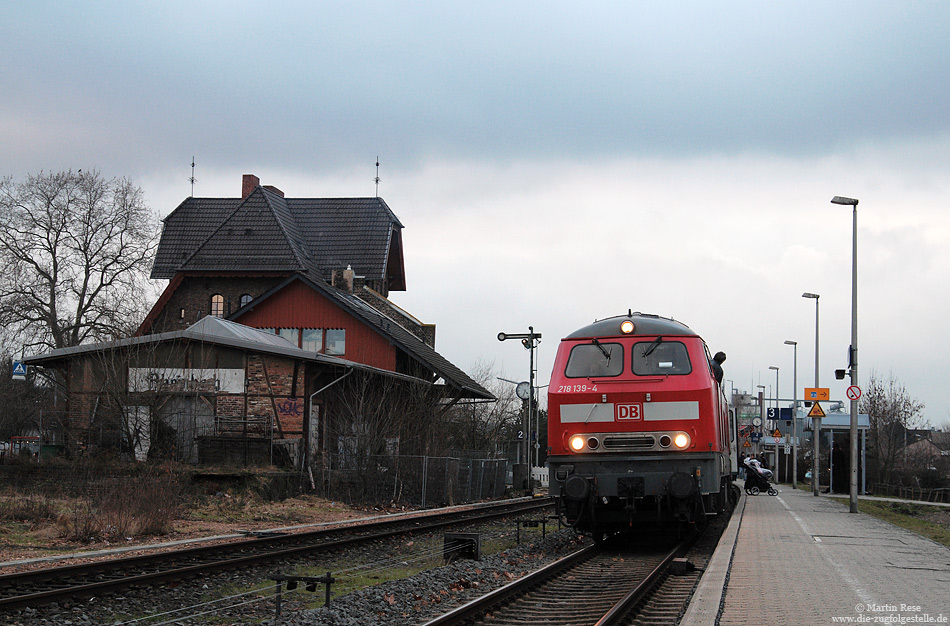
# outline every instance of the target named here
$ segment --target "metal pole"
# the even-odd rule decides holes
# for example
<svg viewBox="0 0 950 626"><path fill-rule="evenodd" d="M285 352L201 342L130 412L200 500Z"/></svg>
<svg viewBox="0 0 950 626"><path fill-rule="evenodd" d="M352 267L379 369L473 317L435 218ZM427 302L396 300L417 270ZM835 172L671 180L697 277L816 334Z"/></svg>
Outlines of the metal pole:
<svg viewBox="0 0 950 626"><path fill-rule="evenodd" d="M819 462L821 418L813 418L813 452L812 475L812 481L813 497L819 497L819 490L820 464ZM819 299L817 294L815 298L816 306L815 356L815 388L819 388Z"/></svg>
<svg viewBox="0 0 950 626"><path fill-rule="evenodd" d="M773 431L773 437L775 431L779 429L779 424L781 416L779 399L780 395L779 390L779 367L775 366L769 366L769 370L774 370L776 374L775 401L775 418L772 425ZM775 474L776 482L779 482L780 459L778 438L774 438L775 446ZM786 475L787 473L787 465L786 467Z"/></svg>
<svg viewBox="0 0 950 626"><path fill-rule="evenodd" d="M852 313L851 336L851 355L850 382L852 386L858 386L858 349L857 324L857 199L853 205L852 261ZM857 488L858 468L858 402L856 398L851 400L850 415L850 513L858 513L858 492Z"/></svg>
<svg viewBox="0 0 950 626"><path fill-rule="evenodd" d="M791 341L785 341L785 344L792 345L794 350L793 371L793 398L792 421L792 441L793 463L792 461L793 471L792 488L797 490L797 420L798 416L797 401L797 342Z"/></svg>
<svg viewBox="0 0 950 626"><path fill-rule="evenodd" d="M525 439L525 461L528 472L528 493L533 495L533 477L531 464L530 445L530 431L531 421L534 403L534 354L535 344L533 326L529 326L530 367L529 378L529 388L528 411L526 418Z"/></svg>
<svg viewBox="0 0 950 626"><path fill-rule="evenodd" d="M779 368L775 367L776 377L776 389L775 393L776 411L775 427L777 431L781 416L781 412L779 400L780 395L779 390ZM780 460L779 443L777 439L775 441L776 465L775 477L778 478L779 472ZM786 465L785 472L787 477L787 463Z"/></svg>

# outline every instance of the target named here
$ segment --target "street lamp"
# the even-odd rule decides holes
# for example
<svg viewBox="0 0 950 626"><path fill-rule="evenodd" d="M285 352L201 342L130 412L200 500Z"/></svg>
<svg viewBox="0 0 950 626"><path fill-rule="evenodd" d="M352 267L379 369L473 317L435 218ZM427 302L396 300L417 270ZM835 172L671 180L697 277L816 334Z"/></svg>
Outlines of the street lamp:
<svg viewBox="0 0 950 626"><path fill-rule="evenodd" d="M792 420L793 473L792 488L797 490L797 417L798 413L797 404L797 342L789 340L785 340L785 345L792 345L794 350L793 373L793 397Z"/></svg>
<svg viewBox="0 0 950 626"><path fill-rule="evenodd" d="M764 432L765 426L764 394L766 387L763 385L756 385L759 410L758 429L760 429L760 435ZM756 446L756 455L760 454L761 451L759 447L762 443L760 438Z"/></svg>
<svg viewBox="0 0 950 626"><path fill-rule="evenodd" d="M812 472L812 482L813 496L819 497L819 464L820 432L821 418L815 417L813 420L813 449ZM815 368L814 373L815 379L814 383L816 390L819 386L819 295L814 293L804 292L801 297L814 299L816 304L815 343Z"/></svg>
<svg viewBox="0 0 950 626"><path fill-rule="evenodd" d="M778 430L778 426L781 415L781 411L779 401L780 394L779 391L779 367L775 366L769 366L769 370L774 370L776 374L775 401L775 418L773 422L773 437L775 430ZM778 438L774 438L775 448L775 476L778 480L779 472L779 445ZM786 475L787 473L787 464L786 466Z"/></svg>
<svg viewBox="0 0 950 626"><path fill-rule="evenodd" d="M858 384L858 370L857 313L857 211L858 199L836 196L830 201L835 204L852 206L853 212L852 247L852 307L850 360L850 385L855 388ZM857 496L857 479L858 451L857 434L858 408L857 393L848 393L851 398L850 418L850 513L858 513Z"/></svg>

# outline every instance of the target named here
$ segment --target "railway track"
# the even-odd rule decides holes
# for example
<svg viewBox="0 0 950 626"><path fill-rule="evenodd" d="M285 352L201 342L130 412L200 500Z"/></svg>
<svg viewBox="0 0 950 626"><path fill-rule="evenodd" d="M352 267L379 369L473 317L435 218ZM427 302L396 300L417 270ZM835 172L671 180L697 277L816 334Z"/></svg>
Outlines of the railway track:
<svg viewBox="0 0 950 626"><path fill-rule="evenodd" d="M629 622L632 614L659 588L675 559L687 551L696 536L691 536L667 549L641 549L635 550L597 545L587 547L495 591L428 622L425 626L452 626L487 623L497 626L530 626L534 624L550 626L574 626L583 625L610 626Z"/></svg>
<svg viewBox="0 0 950 626"><path fill-rule="evenodd" d="M550 506L550 499L525 498L462 509L440 510L420 515L403 516L292 534L275 534L246 540L68 566L54 567L0 575L0 610L36 606L77 597L106 594L132 586L150 585L222 570L256 565L267 562L291 558L318 551L329 550L398 534L431 531L446 527L537 511Z"/></svg>

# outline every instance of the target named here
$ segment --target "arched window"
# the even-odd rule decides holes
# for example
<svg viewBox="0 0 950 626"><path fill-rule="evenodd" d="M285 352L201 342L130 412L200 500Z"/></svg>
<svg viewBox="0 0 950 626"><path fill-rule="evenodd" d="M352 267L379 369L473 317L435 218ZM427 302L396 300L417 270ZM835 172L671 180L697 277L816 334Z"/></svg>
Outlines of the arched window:
<svg viewBox="0 0 950 626"><path fill-rule="evenodd" d="M220 294L214 294L211 298L211 310L210 315L217 317L224 317L224 302L225 304L224 296Z"/></svg>
<svg viewBox="0 0 950 626"><path fill-rule="evenodd" d="M243 294L240 298L240 307L243 308L253 300L253 297L249 294Z"/></svg>

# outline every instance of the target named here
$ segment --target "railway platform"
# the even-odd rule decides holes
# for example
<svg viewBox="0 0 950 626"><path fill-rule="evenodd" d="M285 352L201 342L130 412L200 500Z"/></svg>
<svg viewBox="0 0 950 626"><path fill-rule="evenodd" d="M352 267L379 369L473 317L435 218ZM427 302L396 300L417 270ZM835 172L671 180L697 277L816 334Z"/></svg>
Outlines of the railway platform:
<svg viewBox="0 0 950 626"><path fill-rule="evenodd" d="M832 624L950 624L950 548L868 515L849 513L847 505L781 484L778 496L743 496L702 577L679 626L737 626L771 624L818 626Z"/></svg>

